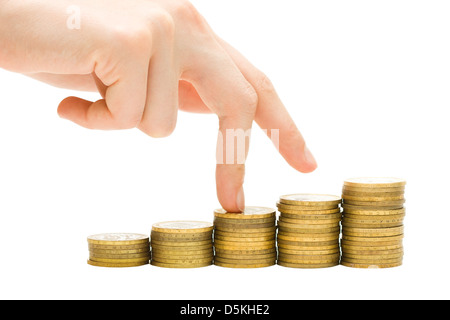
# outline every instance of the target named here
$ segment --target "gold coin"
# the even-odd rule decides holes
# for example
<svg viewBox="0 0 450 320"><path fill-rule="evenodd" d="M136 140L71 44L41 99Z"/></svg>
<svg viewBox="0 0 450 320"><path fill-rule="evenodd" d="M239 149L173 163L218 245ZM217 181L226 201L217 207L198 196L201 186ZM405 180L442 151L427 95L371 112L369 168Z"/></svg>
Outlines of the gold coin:
<svg viewBox="0 0 450 320"><path fill-rule="evenodd" d="M377 208L370 210L366 208L357 207L347 206L348 207L344 207L343 215L345 216L348 214L358 215L371 216L385 216L398 215L405 214L405 208L392 209L388 210Z"/></svg>
<svg viewBox="0 0 450 320"><path fill-rule="evenodd" d="M337 222L329 224L311 225L307 225L300 223L291 223L282 221L278 221L278 226L280 227L284 227L292 229L301 229L316 230L320 230L334 228L339 227L339 223Z"/></svg>
<svg viewBox="0 0 450 320"><path fill-rule="evenodd" d="M339 231L335 233L315 234L297 234L294 236L289 236L282 234L278 234L278 239L283 240L297 241L301 242L310 241L324 241L338 239L339 235Z"/></svg>
<svg viewBox="0 0 450 320"><path fill-rule="evenodd" d="M342 221L342 226L345 228L383 228L398 227L403 225L403 223L402 222L384 223L360 223L358 222L354 223L346 221Z"/></svg>
<svg viewBox="0 0 450 320"><path fill-rule="evenodd" d="M214 210L214 216L226 219L249 219L249 220L253 219L268 218L275 217L276 213L276 209L265 207L249 206L245 206L243 213L230 213L221 208Z"/></svg>
<svg viewBox="0 0 450 320"><path fill-rule="evenodd" d="M350 249L346 248L343 252L347 255L360 255L364 256L369 255L380 255L389 254L387 255L394 254L403 254L404 252L403 247L399 247L401 248L386 250L361 250L361 248Z"/></svg>
<svg viewBox="0 0 450 320"><path fill-rule="evenodd" d="M342 259L342 261L349 263L394 263L401 262L403 259L403 257L398 258L382 259L372 259L352 258L343 256Z"/></svg>
<svg viewBox="0 0 450 320"><path fill-rule="evenodd" d="M311 259L313 260L307 259L298 258L296 259L289 259L281 256L280 258L280 255L276 261L283 262L299 264L306 264L304 265L311 264L317 264L334 263L338 264L340 260L339 257L331 259Z"/></svg>
<svg viewBox="0 0 450 320"><path fill-rule="evenodd" d="M284 267L295 268L307 269L318 268L326 268L333 267L339 265L339 262L322 263L316 264L311 264L295 263L291 263L278 260L277 263L279 265Z"/></svg>
<svg viewBox="0 0 450 320"><path fill-rule="evenodd" d="M149 248L150 244L149 242L133 245L110 245L94 244L88 243L88 246L89 250L94 250L98 249L105 250L137 250L142 249L147 250L145 249Z"/></svg>
<svg viewBox="0 0 450 320"><path fill-rule="evenodd" d="M152 250L163 250L170 251L168 250L177 251L188 251L193 250L193 251L209 249L212 248L212 242L204 245L186 246L171 246L156 244L152 244Z"/></svg>
<svg viewBox="0 0 450 320"><path fill-rule="evenodd" d="M372 202L376 204L379 203L390 203L397 204L397 202L401 202L402 204L406 201L403 194L398 196L386 196L382 197L374 196L370 196L348 195L344 195L346 194L342 195L342 196L344 203L348 203L351 204L351 201L363 202Z"/></svg>
<svg viewBox="0 0 450 320"><path fill-rule="evenodd" d="M252 238L257 237L255 238L262 237L271 237L275 235L276 234L276 230L274 229L268 232L254 233L234 232L228 232L219 230L215 230L214 235L215 236L229 237L238 238Z"/></svg>
<svg viewBox="0 0 450 320"><path fill-rule="evenodd" d="M279 202L277 202L276 206L281 213L285 213L297 215L320 215L335 214L340 212L340 207L337 205L330 205L328 204L320 206L321 205L313 206L308 206L292 205L286 204Z"/></svg>
<svg viewBox="0 0 450 320"><path fill-rule="evenodd" d="M167 246L172 246L181 247L188 246L193 247L197 246L210 245L212 242L212 237L211 239L198 241L166 241L152 240L151 243L152 246L156 245Z"/></svg>
<svg viewBox="0 0 450 320"><path fill-rule="evenodd" d="M346 244L342 244L341 247L343 252L344 252L348 250L362 250L367 251L372 250L376 251L377 250L392 250L399 249L403 248L403 245L398 245L374 246L365 246L367 247L359 246L351 246Z"/></svg>
<svg viewBox="0 0 450 320"><path fill-rule="evenodd" d="M163 233L155 231L151 231L151 239L165 241L193 241L206 240L211 238L213 233L212 230L211 231L199 233Z"/></svg>
<svg viewBox="0 0 450 320"><path fill-rule="evenodd" d="M341 217L340 216L333 219L296 219L288 218L281 214L278 221L282 221L282 222L295 224L312 225L322 225L333 224L337 224L341 221Z"/></svg>
<svg viewBox="0 0 450 320"><path fill-rule="evenodd" d="M87 260L87 262L89 265L101 267L117 268L120 267L133 267L145 265L149 264L149 263L148 259L147 261L128 263L115 263L101 262L89 260Z"/></svg>
<svg viewBox="0 0 450 320"><path fill-rule="evenodd" d="M264 227L246 228L245 229L241 228L227 227L219 226L215 226L215 230L222 232L239 233L261 233L274 232L276 231L276 227L275 225L271 225L271 226Z"/></svg>
<svg viewBox="0 0 450 320"><path fill-rule="evenodd" d="M281 227L280 225L279 230L282 234L288 234L293 236L297 235L306 234L315 234L319 233L323 234L328 233L335 233L340 231L340 227L339 226L332 228L313 229L303 228L291 228Z"/></svg>
<svg viewBox="0 0 450 320"><path fill-rule="evenodd" d="M391 177L360 177L356 178L352 178L344 180L344 186L350 186L364 188L362 187L371 188L392 188L403 187L406 185L406 181L403 179Z"/></svg>
<svg viewBox="0 0 450 320"><path fill-rule="evenodd" d="M342 197L367 197L382 198L386 198L395 197L398 199L402 199L404 196L404 191L388 192L368 192L364 190L360 191L353 190L349 190L344 187L342 190ZM396 199L391 199L394 200Z"/></svg>
<svg viewBox="0 0 450 320"><path fill-rule="evenodd" d="M213 230L213 225L211 222L197 221L189 221L186 220L182 221L169 221L156 223L152 225L152 231L155 231L163 233L195 233L208 232Z"/></svg>
<svg viewBox="0 0 450 320"><path fill-rule="evenodd" d="M260 268L267 267L275 265L275 259L274 262L271 262L263 264L238 264L226 263L218 261L214 261L214 264L221 267L232 268Z"/></svg>
<svg viewBox="0 0 450 320"><path fill-rule="evenodd" d="M340 257L340 252L336 252L331 254L313 255L309 254L304 255L294 254L289 254L281 252L279 252L278 257L281 260L289 262L293 262L290 260L303 260L307 261L318 260L332 260L334 261L335 259Z"/></svg>
<svg viewBox="0 0 450 320"><path fill-rule="evenodd" d="M311 247L307 247L308 250L298 250L292 249L278 248L278 252L283 254L300 255L324 255L331 254L340 253L339 247L337 245L336 248L332 249L324 250L310 250L310 248Z"/></svg>
<svg viewBox="0 0 450 320"><path fill-rule="evenodd" d="M238 265L239 264L245 265L252 264L250 265L258 264L262 264L271 263L275 264L276 261L276 257L272 257L260 259L255 259L257 258L251 259L234 259L219 257L216 256L214 260L216 262L220 262L225 263Z"/></svg>
<svg viewBox="0 0 450 320"><path fill-rule="evenodd" d="M150 263L151 265L160 267L169 268L197 268L209 266L213 264L212 261L201 263L196 264L192 263L183 264L185 263L178 264L176 263L168 263L160 262L152 260Z"/></svg>
<svg viewBox="0 0 450 320"><path fill-rule="evenodd" d="M402 239L398 240L386 241L375 241L371 242L365 241L351 241L344 239L342 239L341 242L343 244L356 247L373 246L381 246L398 245L402 245L403 240Z"/></svg>
<svg viewBox="0 0 450 320"><path fill-rule="evenodd" d="M291 250L332 250L339 249L339 245L337 244L331 245L311 246L294 245L283 243L279 243L278 246L278 250L284 249Z"/></svg>
<svg viewBox="0 0 450 320"><path fill-rule="evenodd" d="M343 229L342 233L349 236L375 237L386 237L399 235L404 233L404 229L403 225L398 227L380 228L359 228L347 227L343 228Z"/></svg>
<svg viewBox="0 0 450 320"><path fill-rule="evenodd" d="M149 260L149 257L131 258L124 259L108 258L104 258L90 257L90 261L100 262L111 263L139 263L144 262Z"/></svg>
<svg viewBox="0 0 450 320"><path fill-rule="evenodd" d="M213 253L213 249L212 246L211 246L206 249L198 250L173 250L159 249L154 249L152 252L153 255L161 255L180 256L186 256L205 255L209 255Z"/></svg>
<svg viewBox="0 0 450 320"><path fill-rule="evenodd" d="M343 191L347 192L368 193L374 194L385 193L404 193L405 191L405 187L390 187L386 188L372 187L360 187L344 185L342 189Z"/></svg>
<svg viewBox="0 0 450 320"><path fill-rule="evenodd" d="M389 207L402 208L404 203L405 203L405 199L401 200L389 201L369 201L357 200L343 199L343 205L349 205L365 207L365 206L370 207Z"/></svg>
<svg viewBox="0 0 450 320"><path fill-rule="evenodd" d="M276 252L274 252L267 254L243 254L237 255L233 254L229 254L221 252L217 252L215 256L216 258L219 257L223 258L241 260L260 259L276 259L277 255Z"/></svg>
<svg viewBox="0 0 450 320"><path fill-rule="evenodd" d="M104 254L92 252L91 253L90 251L89 256L92 260L96 260L98 258L120 259L124 259L141 258L150 258L150 252L141 253L127 254Z"/></svg>
<svg viewBox="0 0 450 320"><path fill-rule="evenodd" d="M111 249L106 249L90 248L89 251L94 253L101 254L119 255L126 254L127 254L148 253L150 250L149 246L144 247L146 248L134 249L127 250L125 249L121 249L117 250Z"/></svg>
<svg viewBox="0 0 450 320"><path fill-rule="evenodd" d="M275 234L271 234L273 235L262 237L253 237L249 238L237 237L230 237L218 235L215 235L214 238L215 240L219 240L231 242L251 242L268 241L275 240Z"/></svg>
<svg viewBox="0 0 450 320"><path fill-rule="evenodd" d="M402 261L391 263L350 263L352 262L341 261L341 265L354 268L365 268L372 269L385 268L389 268L398 267L402 265Z"/></svg>
<svg viewBox="0 0 450 320"><path fill-rule="evenodd" d="M275 245L275 240L266 241L250 242L243 242L233 241L233 242L218 240L218 239L214 241L214 246L217 247L245 247L243 248L249 247L256 248L260 248L264 249L265 248L269 248Z"/></svg>
<svg viewBox="0 0 450 320"><path fill-rule="evenodd" d="M369 237L365 236L352 236L343 234L342 237L343 240L354 241L362 241L370 243L371 242L375 242L382 241L380 242L391 241L396 241L401 240L405 237L404 236L403 234L392 236Z"/></svg>
<svg viewBox="0 0 450 320"><path fill-rule="evenodd" d="M377 254L355 254L347 252L343 254L343 258L344 260L344 256L346 261L350 261L347 259L364 260L385 260L402 258L404 254L403 252L399 253L395 253Z"/></svg>
<svg viewBox="0 0 450 320"><path fill-rule="evenodd" d="M342 207L344 208L344 212L348 211L349 209L358 210L373 211L377 210L384 211L392 210L403 209L403 204L389 205L384 205L386 204L380 205L381 204L373 205L364 204L366 205L360 205L350 204L346 202L342 202ZM362 214L366 214L368 213L364 213Z"/></svg>
<svg viewBox="0 0 450 320"><path fill-rule="evenodd" d="M275 226L275 220L271 221L273 222L254 224L241 224L225 223L215 224L215 228L219 230L241 230L245 232L246 232L247 229L251 229L264 228L271 227Z"/></svg>
<svg viewBox="0 0 450 320"><path fill-rule="evenodd" d="M149 236L141 234L129 233L102 233L104 234L99 234L88 236L87 240L89 244L104 245L132 245L145 244L149 242Z"/></svg>
<svg viewBox="0 0 450 320"><path fill-rule="evenodd" d="M277 244L280 245L302 246L306 246L305 247L309 246L313 247L326 246L334 246L339 244L339 239L337 238L331 240L321 241L299 241L285 240L277 238Z"/></svg>
<svg viewBox="0 0 450 320"><path fill-rule="evenodd" d="M349 220L350 218L350 222L372 223L397 222L401 222L404 220L405 214L393 215L376 216L364 215L358 215L345 213L347 214L343 215L343 219L341 220Z"/></svg>
<svg viewBox="0 0 450 320"><path fill-rule="evenodd" d="M232 250L228 249L215 248L215 254L218 255L226 254L227 255L243 255L252 254L256 255L267 254L276 253L276 249L277 248L274 247L267 249L255 249L257 250L251 249L236 249Z"/></svg>
<svg viewBox="0 0 450 320"><path fill-rule="evenodd" d="M169 258L158 256L154 257L152 257L152 261L157 261L163 263L185 264L200 264L205 263L212 262L213 258L213 257L200 258L196 258L188 257L179 259L173 258Z"/></svg>
<svg viewBox="0 0 450 320"><path fill-rule="evenodd" d="M330 206L331 207L339 205L341 203L341 199L339 196L322 194L292 194L280 196L280 204L295 205L306 207L313 206L326 207Z"/></svg>
<svg viewBox="0 0 450 320"><path fill-rule="evenodd" d="M243 250L251 251L255 251L267 249L276 248L275 245L276 244L270 245L262 245L254 246L251 244L245 245L247 246L237 245L229 245L215 244L214 248L217 249L227 250L236 251L240 251L238 250L245 251Z"/></svg>
<svg viewBox="0 0 450 320"><path fill-rule="evenodd" d="M275 216L268 218L248 219L235 219L225 218L215 217L214 220L214 224L217 225L224 224L226 225L231 224L235 224L240 226L243 225L250 225L259 224L270 223L275 221Z"/></svg>

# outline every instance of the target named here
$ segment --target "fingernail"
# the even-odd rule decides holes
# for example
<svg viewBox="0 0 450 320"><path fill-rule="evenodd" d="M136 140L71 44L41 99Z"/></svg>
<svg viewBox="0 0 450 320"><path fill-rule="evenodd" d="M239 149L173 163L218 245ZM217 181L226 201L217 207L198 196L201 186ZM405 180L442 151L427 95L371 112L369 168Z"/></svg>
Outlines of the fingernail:
<svg viewBox="0 0 450 320"><path fill-rule="evenodd" d="M243 212L245 208L245 199L243 187L241 187L237 194L236 203L236 205L241 212Z"/></svg>
<svg viewBox="0 0 450 320"><path fill-rule="evenodd" d="M317 163L314 157L311 152L308 148L309 147L305 147L304 152L304 156L307 163L315 168L316 166L317 168Z"/></svg>

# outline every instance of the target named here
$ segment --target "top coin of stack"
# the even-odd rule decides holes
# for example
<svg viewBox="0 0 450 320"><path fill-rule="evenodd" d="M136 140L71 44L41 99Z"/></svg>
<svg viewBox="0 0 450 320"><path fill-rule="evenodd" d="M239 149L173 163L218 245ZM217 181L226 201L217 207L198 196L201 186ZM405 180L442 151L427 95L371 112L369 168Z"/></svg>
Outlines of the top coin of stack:
<svg viewBox="0 0 450 320"><path fill-rule="evenodd" d="M209 222L195 221L169 221L153 224L151 234L151 241L152 253L151 264L159 267L178 268L194 268L212 265L213 261L213 245L212 240L213 224Z"/></svg>
<svg viewBox="0 0 450 320"><path fill-rule="evenodd" d="M281 196L277 205L280 215L278 222L278 233L277 237L278 253L278 264L282 266L297 268L319 268L330 267L338 265L340 257L339 241L341 214L340 208L341 198L333 195L315 194L293 194Z"/></svg>
<svg viewBox="0 0 450 320"><path fill-rule="evenodd" d="M106 233L104 234L98 234L90 236L87 238L89 250L89 257L88 264L96 266L107 267L131 267L149 264L150 252L149 238L147 235L130 233Z"/></svg>
<svg viewBox="0 0 450 320"><path fill-rule="evenodd" d="M354 178L345 180L342 192L343 204L342 239L342 264L349 267L366 268L384 268L401 266L403 257L403 247L402 242L404 229L403 222L405 214L404 201L405 203L404 192L406 181L398 178Z"/></svg>
<svg viewBox="0 0 450 320"><path fill-rule="evenodd" d="M233 268L256 268L274 265L276 261L276 246L275 242L276 232L276 210L271 208L247 206L242 213L229 213L222 209L218 209L214 211L214 242L215 254L214 263L219 266Z"/></svg>

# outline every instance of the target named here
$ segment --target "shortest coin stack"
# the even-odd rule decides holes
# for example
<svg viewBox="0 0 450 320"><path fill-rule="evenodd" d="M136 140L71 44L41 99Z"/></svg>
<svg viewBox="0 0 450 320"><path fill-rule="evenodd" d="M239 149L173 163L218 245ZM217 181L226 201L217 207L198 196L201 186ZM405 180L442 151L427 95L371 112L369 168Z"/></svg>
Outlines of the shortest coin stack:
<svg viewBox="0 0 450 320"><path fill-rule="evenodd" d="M89 250L89 257L88 264L95 266L106 267L131 267L144 265L149 263L150 255L149 237L147 235L130 233L106 233L89 236L87 239Z"/></svg>
<svg viewBox="0 0 450 320"><path fill-rule="evenodd" d="M280 215L278 222L278 233L277 237L278 253L278 264L282 266L296 268L323 268L335 266L339 264L340 254L339 243L341 212L340 206L341 198L333 195L317 194L293 194L281 196L277 205Z"/></svg>
<svg viewBox="0 0 450 320"><path fill-rule="evenodd" d="M342 196L343 202L342 241L342 265L357 268L387 268L401 266L403 257L403 246L402 242L404 230L403 221L405 215L404 202L404 188L406 183L403 179L391 178L352 178L344 181Z"/></svg>
<svg viewBox="0 0 450 320"><path fill-rule="evenodd" d="M209 222L195 221L170 221L157 223L152 226L151 237L152 256L151 260L151 264L155 266L171 268L197 268L212 265L213 261L213 244L212 240L213 224Z"/></svg>
<svg viewBox="0 0 450 320"><path fill-rule="evenodd" d="M271 208L247 206L242 213L229 213L222 209L218 209L214 211L214 242L215 254L214 263L218 266L232 268L258 268L271 266L276 263L276 246L275 242L276 234L276 210Z"/></svg>

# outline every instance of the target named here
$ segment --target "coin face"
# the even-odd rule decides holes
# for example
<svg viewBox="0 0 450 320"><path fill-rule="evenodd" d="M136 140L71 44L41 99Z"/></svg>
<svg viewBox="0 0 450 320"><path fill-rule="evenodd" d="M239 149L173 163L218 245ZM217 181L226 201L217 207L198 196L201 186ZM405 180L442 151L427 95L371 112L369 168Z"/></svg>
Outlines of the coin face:
<svg viewBox="0 0 450 320"><path fill-rule="evenodd" d="M103 241L110 242L119 242L140 241L144 241L148 239L149 237L148 235L131 233L102 233L104 234L100 234L92 235L88 237L88 241L93 242L99 242Z"/></svg>
<svg viewBox="0 0 450 320"><path fill-rule="evenodd" d="M246 206L243 212L241 213L231 213L226 211L222 208L214 210L214 215L217 217L223 218L240 219L247 219L262 218L275 215L276 211L274 208L265 207L251 206Z"/></svg>
<svg viewBox="0 0 450 320"><path fill-rule="evenodd" d="M211 231L213 228L213 222L195 221L190 221L186 220L184 221L171 221L161 222L153 224L152 229L153 231L168 232L196 232Z"/></svg>
<svg viewBox="0 0 450 320"><path fill-rule="evenodd" d="M357 177L359 178L354 178L348 179L344 181L344 185L353 186L357 186L378 187L400 187L405 185L406 181L402 179L398 178L390 177Z"/></svg>
<svg viewBox="0 0 450 320"><path fill-rule="evenodd" d="M323 194L292 194L288 195L284 195L280 197L280 202L287 204L310 205L319 205L329 204L338 204L341 202L341 198L339 196Z"/></svg>

